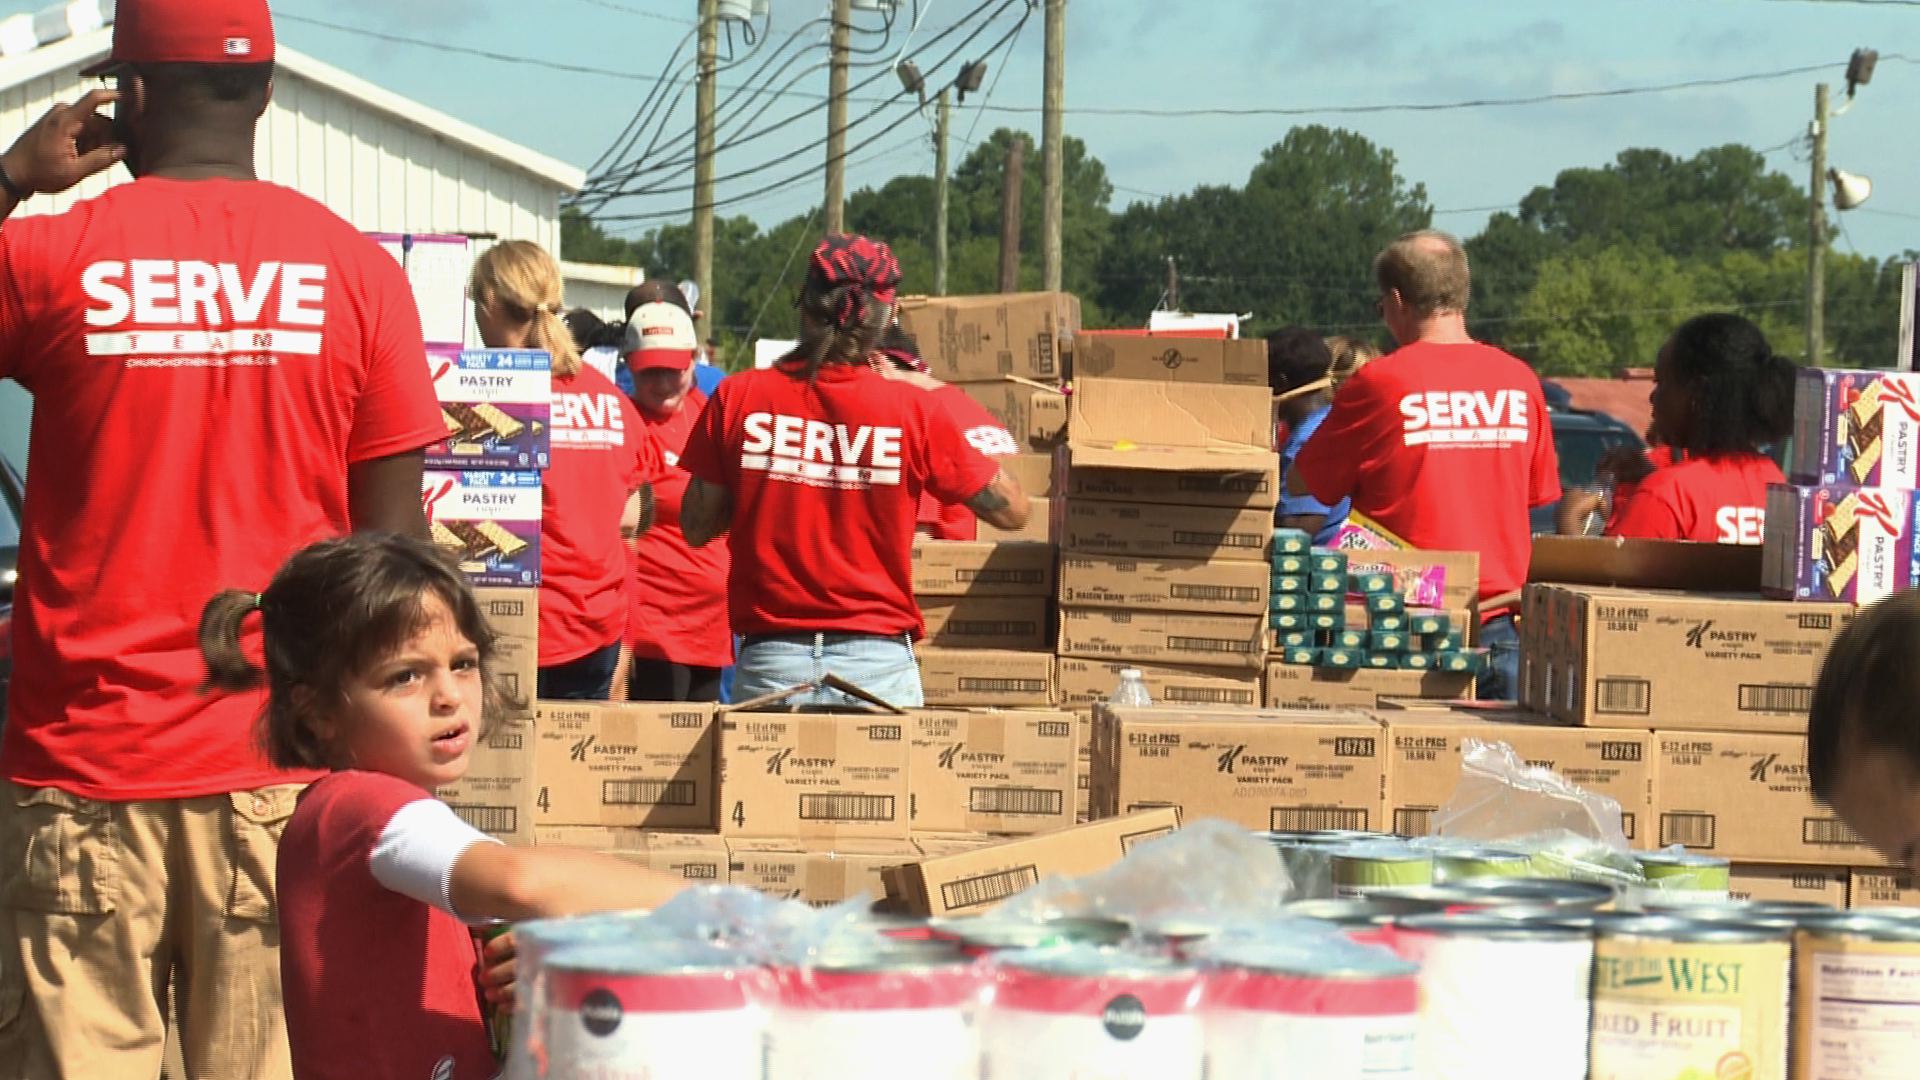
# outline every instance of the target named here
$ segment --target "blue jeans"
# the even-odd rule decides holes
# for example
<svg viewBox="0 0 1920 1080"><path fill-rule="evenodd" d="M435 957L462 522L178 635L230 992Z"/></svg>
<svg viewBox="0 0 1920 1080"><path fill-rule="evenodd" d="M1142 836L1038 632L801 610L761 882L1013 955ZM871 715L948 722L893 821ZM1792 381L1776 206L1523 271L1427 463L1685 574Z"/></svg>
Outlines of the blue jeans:
<svg viewBox="0 0 1920 1080"><path fill-rule="evenodd" d="M1482 701L1512 701L1517 699L1519 687L1519 657L1520 639L1513 615L1500 615L1481 625L1481 646L1489 650L1488 668L1478 681L1476 697Z"/></svg>
<svg viewBox="0 0 1920 1080"><path fill-rule="evenodd" d="M749 635L743 639L736 664L730 701L737 704L804 683L818 682L829 673L857 686L892 705L906 709L924 706L923 688L911 638L829 633L784 635ZM866 708L865 703L828 688L790 698L782 705Z"/></svg>
<svg viewBox="0 0 1920 1080"><path fill-rule="evenodd" d="M537 697L544 700L580 700L605 702L609 699L614 675L618 660L619 646L616 642L572 661L539 669L537 676Z"/></svg>

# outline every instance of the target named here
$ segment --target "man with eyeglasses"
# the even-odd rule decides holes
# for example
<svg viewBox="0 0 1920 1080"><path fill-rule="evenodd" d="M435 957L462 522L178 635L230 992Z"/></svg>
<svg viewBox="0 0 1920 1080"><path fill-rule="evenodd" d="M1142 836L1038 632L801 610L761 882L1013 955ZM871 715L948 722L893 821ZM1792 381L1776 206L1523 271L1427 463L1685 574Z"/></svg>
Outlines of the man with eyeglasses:
<svg viewBox="0 0 1920 1080"><path fill-rule="evenodd" d="M1531 545L1530 508L1558 502L1561 491L1546 402L1537 375L1521 360L1471 338L1465 322L1471 282L1467 256L1457 238L1434 230L1404 235L1375 258L1379 311L1400 348L1361 369L1338 392L1331 411L1298 455L1289 487L1329 504L1350 496L1354 513L1367 517L1417 549L1479 552L1480 644L1490 650L1490 669L1480 682L1480 698L1510 701L1517 691L1518 635L1514 617L1529 568Z"/></svg>

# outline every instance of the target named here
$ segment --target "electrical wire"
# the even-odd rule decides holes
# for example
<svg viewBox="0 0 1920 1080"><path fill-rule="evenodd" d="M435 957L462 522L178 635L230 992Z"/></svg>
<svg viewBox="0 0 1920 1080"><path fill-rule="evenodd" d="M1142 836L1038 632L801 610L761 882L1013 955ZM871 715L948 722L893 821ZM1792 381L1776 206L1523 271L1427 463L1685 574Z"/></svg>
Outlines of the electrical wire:
<svg viewBox="0 0 1920 1080"><path fill-rule="evenodd" d="M697 26L697 20L663 14L633 7L610 0L575 0L575 2L603 9L665 22L691 26Z"/></svg>
<svg viewBox="0 0 1920 1080"><path fill-rule="evenodd" d="M594 176L572 202L598 209L617 199L692 190L691 186L631 185L634 180L650 173L681 173L695 161L690 155L655 161L637 160ZM807 109L790 115L763 128L736 135L716 145L715 153L725 152L817 116L817 109ZM1026 0L998 0L998 8L932 67L933 71L945 66L981 36L1007 9ZM824 136L794 152L717 180L718 184L762 172L827 144ZM908 92L902 87L873 110L848 122L849 131L871 120ZM940 44L943 40L966 25L964 21L945 28L913 54L918 56ZM878 73L862 81L857 88L866 88L887 77L887 73ZM987 0L974 10L976 15L984 12L997 1Z"/></svg>

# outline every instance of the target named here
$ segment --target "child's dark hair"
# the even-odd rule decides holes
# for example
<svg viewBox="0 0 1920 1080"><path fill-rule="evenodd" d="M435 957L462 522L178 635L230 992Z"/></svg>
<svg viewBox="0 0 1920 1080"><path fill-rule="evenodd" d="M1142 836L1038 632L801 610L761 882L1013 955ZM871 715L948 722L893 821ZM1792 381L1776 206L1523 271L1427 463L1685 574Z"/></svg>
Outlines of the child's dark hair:
<svg viewBox="0 0 1920 1080"><path fill-rule="evenodd" d="M1920 724L1915 721L1913 703L1920 695L1920 592L1906 591L1862 610L1852 623L1837 636L1822 666L1813 691L1808 731L1808 766L1812 792L1823 801L1838 787L1844 754L1865 751L1897 754L1916 777L1920 777Z"/></svg>
<svg viewBox="0 0 1920 1080"><path fill-rule="evenodd" d="M1669 355L1672 373L1689 389L1694 411L1684 450L1699 454L1755 451L1782 441L1792 430L1796 364L1774 353L1762 331L1750 321L1735 314L1717 313L1695 317L1682 324L1672 336Z"/></svg>
<svg viewBox="0 0 1920 1080"><path fill-rule="evenodd" d="M1277 394L1298 388L1330 377L1334 359L1326 340L1314 331L1301 327L1287 327L1269 334L1266 339L1270 390Z"/></svg>
<svg viewBox="0 0 1920 1080"><path fill-rule="evenodd" d="M497 638L453 559L427 541L393 534L361 534L317 543L298 552L284 564L263 593L225 590L205 605L199 627L199 644L208 669L207 688L243 692L266 682L270 699L260 722L259 743L272 765L287 769L329 769L338 764L336 751L319 735L313 710L337 709L348 681L402 646L426 624L425 596L432 593L447 606L459 631L478 648L483 687L482 734L515 703L496 675ZM262 615L265 671L248 660L240 644L243 624L256 610Z"/></svg>

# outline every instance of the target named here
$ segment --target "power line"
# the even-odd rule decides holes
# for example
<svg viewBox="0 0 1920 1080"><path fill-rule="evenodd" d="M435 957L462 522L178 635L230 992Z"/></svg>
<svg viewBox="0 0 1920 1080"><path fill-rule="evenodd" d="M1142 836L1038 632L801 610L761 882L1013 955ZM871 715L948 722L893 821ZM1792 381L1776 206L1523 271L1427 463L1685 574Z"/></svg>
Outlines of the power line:
<svg viewBox="0 0 1920 1080"><path fill-rule="evenodd" d="M575 0L575 2L599 8L670 23L697 27L697 20L669 15L633 7L610 0Z"/></svg>

